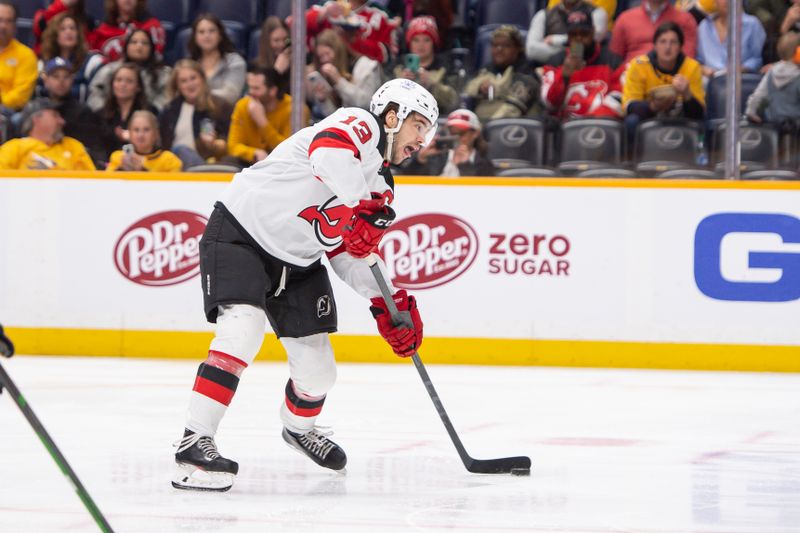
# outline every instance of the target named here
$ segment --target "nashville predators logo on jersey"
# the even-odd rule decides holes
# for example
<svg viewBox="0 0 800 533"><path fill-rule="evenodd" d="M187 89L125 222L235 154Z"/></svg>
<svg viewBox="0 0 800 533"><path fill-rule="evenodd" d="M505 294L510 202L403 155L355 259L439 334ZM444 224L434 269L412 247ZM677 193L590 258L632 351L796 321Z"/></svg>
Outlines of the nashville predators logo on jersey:
<svg viewBox="0 0 800 533"><path fill-rule="evenodd" d="M314 230L317 239L324 247L333 247L338 245L341 241L341 233L344 228L350 221L352 217L352 208L342 204L334 206L330 205L338 199L334 195L321 206L311 206L307 207L300 212L298 216L310 223Z"/></svg>

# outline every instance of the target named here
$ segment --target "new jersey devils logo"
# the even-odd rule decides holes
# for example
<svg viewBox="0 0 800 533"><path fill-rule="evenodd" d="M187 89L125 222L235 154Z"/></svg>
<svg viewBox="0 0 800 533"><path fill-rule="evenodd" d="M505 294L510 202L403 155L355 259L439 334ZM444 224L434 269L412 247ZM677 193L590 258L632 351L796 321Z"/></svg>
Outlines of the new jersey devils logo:
<svg viewBox="0 0 800 533"><path fill-rule="evenodd" d="M352 208L342 204L334 206L329 205L337 199L334 195L321 206L310 206L302 210L298 215L311 224L314 229L317 238L325 247L332 247L338 245L341 239L341 233L352 217Z"/></svg>

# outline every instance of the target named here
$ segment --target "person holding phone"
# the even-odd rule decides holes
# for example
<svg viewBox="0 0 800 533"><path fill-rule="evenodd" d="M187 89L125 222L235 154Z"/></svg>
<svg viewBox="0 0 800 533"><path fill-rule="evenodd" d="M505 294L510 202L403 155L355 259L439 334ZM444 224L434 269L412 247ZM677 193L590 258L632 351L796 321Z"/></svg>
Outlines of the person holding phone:
<svg viewBox="0 0 800 533"><path fill-rule="evenodd" d="M624 70L619 64L619 59L612 56L597 43L593 25L587 14L581 11L576 11L569 14L567 30L567 53L560 67L544 66L542 77L542 99L548 111L556 117L568 119L574 118L593 117L621 118L621 80Z"/></svg>
<svg viewBox="0 0 800 533"><path fill-rule="evenodd" d="M435 52L441 47L441 41L436 21L432 16L419 16L410 21L405 36L409 52L403 56L394 68L394 76L414 80L432 93L436 100L442 112L448 112L456 107L459 102L459 95L451 82L453 77L440 57Z"/></svg>
<svg viewBox="0 0 800 533"><path fill-rule="evenodd" d="M436 137L433 142L419 151L401 171L406 174L455 177L464 176L495 176L496 169L488 157L488 144L481 135L482 127L477 115L468 109L457 109L448 115L445 133Z"/></svg>
<svg viewBox="0 0 800 533"><path fill-rule="evenodd" d="M145 110L140 110L133 113L129 122L130 143L124 145L121 150L112 153L106 170L173 172L181 171L182 167L181 160L173 153L160 147L160 138L158 120L152 112Z"/></svg>

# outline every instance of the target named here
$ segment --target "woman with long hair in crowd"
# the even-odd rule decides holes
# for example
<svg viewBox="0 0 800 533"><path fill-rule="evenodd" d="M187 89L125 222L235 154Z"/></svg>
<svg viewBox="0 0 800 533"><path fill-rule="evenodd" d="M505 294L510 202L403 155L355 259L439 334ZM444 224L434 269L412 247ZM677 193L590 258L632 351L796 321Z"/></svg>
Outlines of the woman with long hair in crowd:
<svg viewBox="0 0 800 533"><path fill-rule="evenodd" d="M135 63L140 69L146 98L150 104L160 111L168 103L167 86L170 76L171 68L163 63L155 48L150 33L143 30L133 30L126 39L122 57L117 61L107 64L99 69L91 80L87 103L89 107L96 111L103 108L112 74L124 63Z"/></svg>
<svg viewBox="0 0 800 533"><path fill-rule="evenodd" d="M232 105L237 101L242 94L245 83L246 71L246 64L243 58L237 53L219 18L209 13L204 13L197 17L192 26L192 30L187 46L190 58L198 63L202 69L212 94L226 101Z"/></svg>
<svg viewBox="0 0 800 533"><path fill-rule="evenodd" d="M85 0L53 0L47 8L37 10L33 19L33 31L35 39L34 50L38 55L40 51L41 42L43 34L51 20L58 15L64 13L69 13L78 23L84 36L84 41L87 43L91 42L90 37L96 27L95 21L86 13Z"/></svg>
<svg viewBox="0 0 800 533"><path fill-rule="evenodd" d="M279 74L281 79L285 84L284 91L288 93L289 77L291 62L291 51L289 27L284 21L274 15L265 19L261 27L261 32L258 45L258 54L254 61L260 67L273 69Z"/></svg>
<svg viewBox="0 0 800 533"><path fill-rule="evenodd" d="M103 139L106 147L106 154L108 155L130 142L129 121L134 112L140 110L154 111L153 107L148 103L145 94L140 69L135 63L124 63L113 73L107 98L102 108L97 114L102 123L104 131Z"/></svg>
<svg viewBox="0 0 800 533"><path fill-rule="evenodd" d="M135 29L141 29L149 33L159 55L163 53L166 42L166 34L159 20L148 13L146 6L146 0L105 0L105 8L106 18L92 34L90 45L92 49L100 51L109 61L115 61L122 56L126 36Z"/></svg>
<svg viewBox="0 0 800 533"><path fill-rule="evenodd" d="M232 108L226 101L212 94L202 67L196 61L189 59L182 59L175 64L168 87L168 91L172 99L159 116L160 130L163 146L176 154L183 162L185 168L219 160L227 154L227 138Z"/></svg>
<svg viewBox="0 0 800 533"><path fill-rule="evenodd" d="M133 112L129 121L130 143L123 146L123 149L112 153L106 170L173 172L179 172L182 168L182 164L179 158L170 151L162 149L160 137L158 120L152 112L143 110Z"/></svg>
<svg viewBox="0 0 800 533"><path fill-rule="evenodd" d="M308 68L308 103L312 110L312 116L318 120L324 118L340 107L355 107L368 108L372 95L381 84L381 67L380 63L365 56L355 55L349 50L343 38L334 30L328 29L321 32L315 39L313 62Z"/></svg>
<svg viewBox="0 0 800 533"><path fill-rule="evenodd" d="M42 35L40 58L40 71L47 62L58 57L69 62L72 66L72 71L74 78L71 90L71 96L82 102L86 100L89 90L89 81L95 72L103 64L103 58L98 54L89 52L79 20L69 12L62 12L51 19ZM41 78L38 82L40 93L43 87Z"/></svg>

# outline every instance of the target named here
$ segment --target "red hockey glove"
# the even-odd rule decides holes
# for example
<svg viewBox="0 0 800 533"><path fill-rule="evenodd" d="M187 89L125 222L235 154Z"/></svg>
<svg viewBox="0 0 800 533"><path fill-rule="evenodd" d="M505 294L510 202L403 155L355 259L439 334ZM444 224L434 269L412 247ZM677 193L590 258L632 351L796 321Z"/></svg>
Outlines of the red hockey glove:
<svg viewBox="0 0 800 533"><path fill-rule="evenodd" d="M395 219L395 212L391 207L385 204L385 198L380 197L367 200L361 200L353 210L353 217L350 223L342 232L343 242L348 253L357 258L363 258L376 251L384 233Z"/></svg>
<svg viewBox="0 0 800 533"><path fill-rule="evenodd" d="M377 322L379 332L389 344L397 355L401 357L408 357L414 354L422 344L423 336L423 324L417 306L415 298L408 295L405 290L400 290L394 294L393 299L399 311L413 324L413 329L404 325L394 326L389 311L382 297L371 298L372 305L370 309Z"/></svg>

